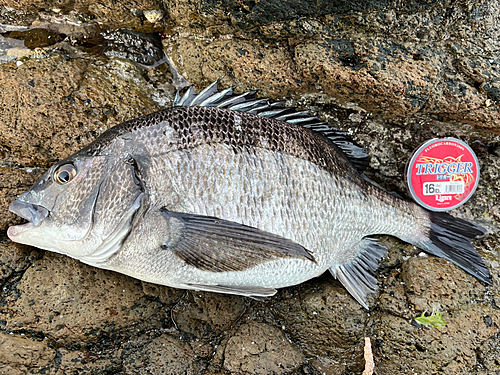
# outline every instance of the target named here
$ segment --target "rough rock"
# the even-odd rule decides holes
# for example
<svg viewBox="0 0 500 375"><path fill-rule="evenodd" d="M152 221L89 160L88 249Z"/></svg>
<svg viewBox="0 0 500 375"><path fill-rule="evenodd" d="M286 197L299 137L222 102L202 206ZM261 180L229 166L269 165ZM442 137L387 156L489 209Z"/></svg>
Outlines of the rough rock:
<svg viewBox="0 0 500 375"><path fill-rule="evenodd" d="M380 2L361 2L356 5L344 3L313 6L306 1L284 4L270 0L246 5L224 2L213 11L207 12L209 2L169 2L170 15L176 26L164 43L174 56L179 53L178 65L193 81L212 80L223 74L240 87L257 87L268 95L289 97L306 92L326 93L346 102L354 101L367 110L388 117L422 114L430 114L489 128L498 128L500 122L498 107L500 77L496 68L498 64L496 40L498 36L496 21L499 6L497 2L449 2L407 3L382 9ZM322 15L321 20L308 18L297 20L291 14L303 16ZM469 41L469 35L474 35L478 42ZM239 26L235 28L228 27L229 22ZM353 13L343 13L342 9L349 9Z"/></svg>
<svg viewBox="0 0 500 375"><path fill-rule="evenodd" d="M242 325L239 329L229 340L226 346L224 354L224 368L232 374L271 374L275 375L286 374L298 369L304 360L304 355L288 341L284 334L279 328L260 323L252 322Z"/></svg>
<svg viewBox="0 0 500 375"><path fill-rule="evenodd" d="M401 264L400 272L393 278L399 287L392 289L388 296L385 290L381 297L381 305L387 309L388 299L398 296L405 296L403 304L405 309L398 309L390 315L381 311L372 316L368 325L376 338L375 345L379 357L377 368L384 373L432 373L432 368L440 368L443 372L466 374L479 365L475 353L476 347L489 338L494 336L500 326L498 310L487 292L487 288L448 262L432 257L423 257L418 255ZM445 326L442 330L432 327L425 327L417 323L414 319L425 311L429 313L440 311L445 321ZM468 331L466 340L461 338L466 330ZM384 282L384 290L389 280L387 278Z"/></svg>
<svg viewBox="0 0 500 375"><path fill-rule="evenodd" d="M0 244L0 262L1 272L0 279L4 282L17 274L24 272L32 263L35 258L34 255L38 255L39 251L33 248L26 246L18 246L2 237Z"/></svg>
<svg viewBox="0 0 500 375"><path fill-rule="evenodd" d="M448 311L457 309L471 301L475 301L484 300L484 295L486 288L479 282L468 274L459 271L455 266L444 260L433 257L415 257L410 259L403 265L402 276L403 283L409 296L408 301L416 311Z"/></svg>
<svg viewBox="0 0 500 375"><path fill-rule="evenodd" d="M194 360L195 354L189 344L169 335L164 335L155 338L145 345L138 351L125 358L124 363L124 374L135 374L139 373L146 374L157 374L174 375L179 374L192 375L199 374L203 367Z"/></svg>
<svg viewBox="0 0 500 375"><path fill-rule="evenodd" d="M34 175L25 170L19 170L8 168L0 168L0 179L2 182L2 188L0 191L0 203L1 207L7 208L12 201L12 197L16 197L26 191L36 180ZM23 220L5 209L0 212L0 230L5 230L10 223L20 224ZM5 156L1 159L6 160Z"/></svg>
<svg viewBox="0 0 500 375"><path fill-rule="evenodd" d="M33 369L41 370L48 366L52 361L56 354L54 349L49 348L47 342L38 341L34 341L28 338L16 337L16 336L0 333L0 351L2 354L0 357L0 374L19 375L24 374Z"/></svg>
<svg viewBox="0 0 500 375"><path fill-rule="evenodd" d="M144 294L151 297L158 298L163 305L171 307L178 303L183 295L185 295L185 291L178 289L169 288L161 285L151 284L152 283L143 282L142 285Z"/></svg>
<svg viewBox="0 0 500 375"><path fill-rule="evenodd" d="M282 293L282 299L274 302L271 308L272 313L277 319L277 324L283 328L289 337L302 351L306 356L311 357L321 356L326 357L337 363L347 363L345 369L354 373L363 369L362 351L364 338L364 326L368 316L368 312L351 298L346 290L337 282L324 275L321 280L317 280L313 283L306 283L294 288L285 289Z"/></svg>
<svg viewBox="0 0 500 375"><path fill-rule="evenodd" d="M113 29L126 28L138 31L149 32L162 30L165 12L161 1L149 0L135 0L124 2L109 1L91 2L84 0L75 0L52 1L38 0L34 1L26 0L17 1L1 0L0 5L4 8L0 15L1 23L8 24L15 22L25 25L42 20L63 21L79 24L93 20L97 21Z"/></svg>
<svg viewBox="0 0 500 375"><path fill-rule="evenodd" d="M500 335L496 334L496 335L484 341L478 351L478 363L472 372L475 374L481 374L486 372L491 373L500 372L500 361L498 355L500 348ZM488 317L485 317L485 321L489 321Z"/></svg>
<svg viewBox="0 0 500 375"><path fill-rule="evenodd" d="M478 365L475 349L490 337L494 337L499 328L498 313L494 307L482 305L475 305L455 313L442 313L447 325L441 330L433 328L416 327L410 319L404 319L383 314L375 316L377 336L375 340L378 372L390 374L435 373L433 369L440 369L441 373L454 373L467 374ZM465 326L468 331L467 339L463 341L462 337ZM496 322L489 322L493 315Z"/></svg>
<svg viewBox="0 0 500 375"><path fill-rule="evenodd" d="M145 300L141 282L121 275L87 266L70 258L56 255L36 261L26 270L21 280L16 287L20 297L8 299L5 309L0 318L7 321L3 329L13 332L35 331L41 332L55 344L60 345L84 341L91 342L97 340L102 333L111 334L115 331L119 331L126 327L130 329L134 326L148 324L148 327L160 326L161 304ZM46 279L50 274L50 284Z"/></svg>
<svg viewBox="0 0 500 375"><path fill-rule="evenodd" d="M172 318L178 328L182 331L192 335L198 338L212 339L220 336L232 327L241 316L246 308L246 303L244 297L203 292L193 292L191 293L184 293L184 298L180 299L178 303L172 308Z"/></svg>

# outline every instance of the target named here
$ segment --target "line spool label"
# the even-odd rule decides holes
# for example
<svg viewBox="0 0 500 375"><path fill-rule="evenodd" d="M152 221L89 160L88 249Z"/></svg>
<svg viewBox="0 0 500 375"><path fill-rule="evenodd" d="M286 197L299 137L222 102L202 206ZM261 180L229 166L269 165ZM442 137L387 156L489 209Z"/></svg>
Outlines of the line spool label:
<svg viewBox="0 0 500 375"><path fill-rule="evenodd" d="M422 145L413 155L408 166L406 175L408 187L414 200L422 206L432 211L446 211L456 208L463 204L470 198L477 188L480 173L478 160L472 149L466 143L454 138L432 139Z"/></svg>

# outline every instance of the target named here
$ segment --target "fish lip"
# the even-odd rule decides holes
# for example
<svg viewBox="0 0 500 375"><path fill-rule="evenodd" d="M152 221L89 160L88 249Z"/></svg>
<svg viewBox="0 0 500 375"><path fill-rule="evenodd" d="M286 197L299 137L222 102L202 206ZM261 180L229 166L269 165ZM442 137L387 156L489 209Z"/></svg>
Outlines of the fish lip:
<svg viewBox="0 0 500 375"><path fill-rule="evenodd" d="M23 233L35 227L34 226L32 222L29 222L25 224L12 226L8 228L7 233L8 237L12 240L16 242L17 242L16 239Z"/></svg>
<svg viewBox="0 0 500 375"><path fill-rule="evenodd" d="M34 227L39 226L43 221L43 220L49 216L49 210L42 206L25 202L18 199L10 204L9 210L15 214L29 221L30 222L19 227L27 227L25 226ZM31 224L31 226L28 225Z"/></svg>

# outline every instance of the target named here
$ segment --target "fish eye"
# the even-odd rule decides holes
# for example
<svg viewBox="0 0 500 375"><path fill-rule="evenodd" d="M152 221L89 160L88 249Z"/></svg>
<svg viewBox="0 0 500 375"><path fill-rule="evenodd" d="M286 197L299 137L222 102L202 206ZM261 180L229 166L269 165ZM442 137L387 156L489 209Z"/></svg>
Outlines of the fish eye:
<svg viewBox="0 0 500 375"><path fill-rule="evenodd" d="M76 176L77 172L75 168L72 164L65 164L61 166L54 172L54 179L57 183L61 184L65 184L69 182Z"/></svg>

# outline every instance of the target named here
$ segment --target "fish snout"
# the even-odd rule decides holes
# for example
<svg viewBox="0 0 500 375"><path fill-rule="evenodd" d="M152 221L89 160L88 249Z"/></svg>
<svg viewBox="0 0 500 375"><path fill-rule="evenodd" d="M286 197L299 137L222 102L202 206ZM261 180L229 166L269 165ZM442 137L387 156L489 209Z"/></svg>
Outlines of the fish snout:
<svg viewBox="0 0 500 375"><path fill-rule="evenodd" d="M34 226L38 226L49 214L49 212L46 208L42 206L29 203L18 200L16 200L9 206L9 210L19 216L31 222Z"/></svg>

